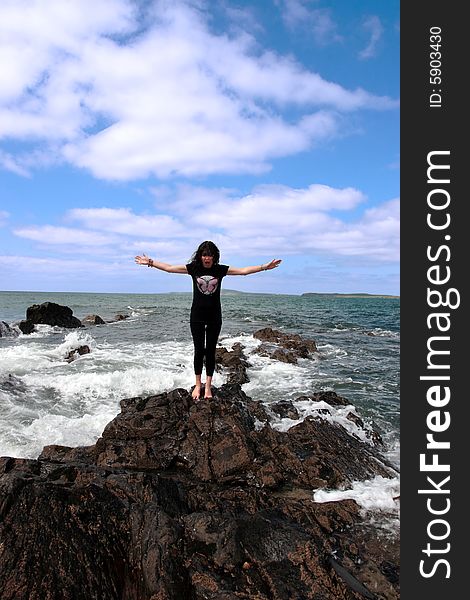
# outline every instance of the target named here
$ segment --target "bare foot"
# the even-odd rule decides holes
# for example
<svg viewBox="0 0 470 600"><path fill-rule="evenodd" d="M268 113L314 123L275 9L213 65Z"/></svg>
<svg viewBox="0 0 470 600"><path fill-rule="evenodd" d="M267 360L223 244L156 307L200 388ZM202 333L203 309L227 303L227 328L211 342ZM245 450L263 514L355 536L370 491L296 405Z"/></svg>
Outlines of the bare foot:
<svg viewBox="0 0 470 600"><path fill-rule="evenodd" d="M205 386L204 400L205 399L211 399L213 398L212 394L211 387L209 387Z"/></svg>
<svg viewBox="0 0 470 600"><path fill-rule="evenodd" d="M195 385L191 395L194 400L198 400L200 397L201 386L199 385Z"/></svg>

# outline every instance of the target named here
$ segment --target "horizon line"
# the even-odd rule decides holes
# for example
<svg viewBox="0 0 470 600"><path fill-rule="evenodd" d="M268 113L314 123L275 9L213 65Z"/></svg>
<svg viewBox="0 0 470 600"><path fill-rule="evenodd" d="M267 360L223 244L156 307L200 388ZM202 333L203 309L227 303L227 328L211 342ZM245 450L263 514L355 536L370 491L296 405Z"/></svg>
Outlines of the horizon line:
<svg viewBox="0 0 470 600"><path fill-rule="evenodd" d="M361 292L307 292L291 293L269 292L255 292L238 290L230 288L221 289L221 294L227 293L231 293L251 295L278 295L282 296L286 295L291 296L326 296L349 297L361 297L365 298L370 297L400 298L399 294ZM32 294L36 293L45 294L94 294L135 295L150 295L173 294L184 294L191 295L192 291L177 291L155 292L127 292L121 291L113 292L83 291L66 291L20 290L0 290L0 293L28 293Z"/></svg>

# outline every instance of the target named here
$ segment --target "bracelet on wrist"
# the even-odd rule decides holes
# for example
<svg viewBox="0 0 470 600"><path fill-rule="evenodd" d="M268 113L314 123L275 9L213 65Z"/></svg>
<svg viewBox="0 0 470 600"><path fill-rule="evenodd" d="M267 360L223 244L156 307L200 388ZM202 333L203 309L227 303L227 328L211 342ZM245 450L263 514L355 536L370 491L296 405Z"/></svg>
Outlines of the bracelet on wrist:
<svg viewBox="0 0 470 600"><path fill-rule="evenodd" d="M153 260L151 259L149 259L147 265L149 267L153 267Z"/></svg>

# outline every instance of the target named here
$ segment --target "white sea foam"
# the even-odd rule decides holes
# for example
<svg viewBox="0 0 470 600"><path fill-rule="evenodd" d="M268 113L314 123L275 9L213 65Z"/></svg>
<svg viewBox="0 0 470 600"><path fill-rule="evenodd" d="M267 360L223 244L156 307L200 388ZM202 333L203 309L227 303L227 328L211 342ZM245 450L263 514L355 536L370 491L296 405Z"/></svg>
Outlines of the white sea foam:
<svg viewBox="0 0 470 600"><path fill-rule="evenodd" d="M364 423L365 429L359 427L354 422L347 418L350 413L357 415L354 405L340 406L332 406L322 401L318 402L313 400L296 400L302 396L309 395L315 391L324 391L331 390L333 384L353 383L352 377L332 378L331 374L320 369L322 362L315 358L311 359L299 359L296 364L286 363L274 360L256 353L257 347L262 343L251 336L242 335L237 337L225 338L221 343L229 350L234 343L238 342L245 346L244 350L251 366L248 370L250 381L243 385L244 392L256 400L260 400L268 405L273 402L283 399L292 400L299 413L299 419L281 418L272 413L272 427L281 431L287 431L292 427L300 423L308 416L319 417L332 423L338 424L345 428L349 433L364 442L370 443L370 439L367 435L367 431L373 431L368 424ZM331 354L344 356L348 354L330 345L325 345ZM325 379L329 385L323 386ZM360 386L362 382L355 382Z"/></svg>
<svg viewBox="0 0 470 600"><path fill-rule="evenodd" d="M385 453L385 456L397 469L399 472L400 466L400 440L396 436L396 434L388 433L384 435L384 442L387 449Z"/></svg>
<svg viewBox="0 0 470 600"><path fill-rule="evenodd" d="M354 405L340 406L332 406L324 401L304 400L294 402L294 404L299 413L299 418L295 420L294 419L284 418L273 424L273 427L281 431L287 431L292 427L304 421L306 417L310 416L322 418L323 420L341 425L350 434L364 442L370 443L370 439L366 433L368 426L364 424L365 429L359 427L352 421L347 416L352 413L357 416Z"/></svg>
<svg viewBox="0 0 470 600"><path fill-rule="evenodd" d="M377 327L365 333L368 335L382 337L387 337L398 338L400 337L400 333L396 331L387 330Z"/></svg>
<svg viewBox="0 0 470 600"><path fill-rule="evenodd" d="M351 488L339 490L316 490L313 495L314 502L321 503L339 501L347 499L352 499L356 501L362 509L363 516L368 516L370 522L375 520L374 513L381 512L380 524L383 529L390 528L392 532L397 530L399 526L399 514L400 504L399 500L400 492L400 482L399 478L393 478L389 479L381 476L377 476L370 480L354 482ZM387 513L390 517L385 521L383 517L383 513Z"/></svg>
<svg viewBox="0 0 470 600"><path fill-rule="evenodd" d="M305 391L305 386L306 382L303 371L299 366L282 362L274 361L266 357L252 355L248 357L252 366L249 370L250 382L243 386L244 391L249 395L268 402L270 398L284 397L287 395L290 397L294 389L301 393L301 389Z"/></svg>
<svg viewBox="0 0 470 600"><path fill-rule="evenodd" d="M26 373L23 377L25 384L33 388L46 387L55 390L66 402L74 398L83 398L88 408L104 400L113 403L122 398L163 392L177 387L189 387L192 382L192 355L186 345L174 342L161 343L157 346L148 343L123 346L117 348L104 344L97 346L92 339L81 337L79 341L89 341L93 346L92 353L79 357L87 361L77 359L70 364L62 363L60 367L53 370ZM64 351L76 346L77 340L67 336L67 340L51 353L58 357L62 356Z"/></svg>
<svg viewBox="0 0 470 600"><path fill-rule="evenodd" d="M219 340L219 344L229 350L231 350L232 346L236 343L240 343L245 349L245 353L250 353L260 345L261 341L248 334L241 334L237 336L221 336Z"/></svg>
<svg viewBox="0 0 470 600"><path fill-rule="evenodd" d="M2 441L0 452L1 456L10 456L32 458L37 457L45 445L57 444L74 447L94 444L101 434L107 423L115 416L115 412L103 411L97 414L85 414L80 417L69 418L63 415L51 414L38 415L30 424L23 427L18 427L13 431L5 431L0 425L0 433Z"/></svg>
<svg viewBox="0 0 470 600"><path fill-rule="evenodd" d="M63 342L55 346L45 344L41 341L41 337L47 337L39 334L35 337L33 336L23 341L17 338L17 343L1 349L0 354L0 375L13 374L20 375L31 372L42 372L43 369L48 369L53 365L57 366L60 361L64 361L68 353L72 350L82 345L87 345L91 348L95 347L95 342L91 335L76 330L65 335ZM63 336L63 329L61 332Z"/></svg>
<svg viewBox="0 0 470 600"><path fill-rule="evenodd" d="M55 357L50 355L47 348L43 346L40 342L31 342L27 345L17 344L1 349L0 356L0 375L14 374L19 375L32 371L40 371L44 368L48 367Z"/></svg>
<svg viewBox="0 0 470 600"><path fill-rule="evenodd" d="M358 482L354 482L351 488L342 490L316 490L313 495L313 501L319 503L340 501L347 499L354 499L361 508L360 512L365 521L366 525L373 526L375 535L396 536L400 528L400 483L399 478L388 479L378 475L374 479Z"/></svg>
<svg viewBox="0 0 470 600"><path fill-rule="evenodd" d="M59 335L63 333L63 328L56 326L52 326L45 324L36 324L35 329L32 333L25 335L29 339L44 338L48 337L52 334L53 335Z"/></svg>
<svg viewBox="0 0 470 600"><path fill-rule="evenodd" d="M76 330L64 334L62 329L62 339L55 345L40 339L29 338L22 343L15 343L0 349L0 378L8 387L0 391L0 455L35 458L46 444L78 445L94 443L107 423L118 413L120 400L127 397L145 396L164 392L176 388L189 389L194 382L192 344L176 341L133 344L126 342L116 346L104 341L98 343L89 331ZM86 343L92 351L68 363L65 359L69 351ZM213 385L220 386L223 382L223 375L215 372Z"/></svg>
<svg viewBox="0 0 470 600"><path fill-rule="evenodd" d="M69 333L65 335L64 341L55 348L52 354L60 358L66 356L71 351L82 345L88 345L91 351L95 346L95 341L93 337L88 333L81 332L80 330L74 330Z"/></svg>
<svg viewBox="0 0 470 600"><path fill-rule="evenodd" d="M272 396L284 396L292 393L295 388L297 395L305 393L305 385L309 386L308 380L312 374L313 361L308 360L308 368L305 368L305 363L301 360L296 364L286 363L271 359L266 356L262 356L256 353L256 349L261 345L261 341L252 336L243 335L235 337L226 338L220 343L229 350L235 342L239 342L245 347L244 352L250 364L249 371L250 382L243 386L244 392L258 400L268 401Z"/></svg>

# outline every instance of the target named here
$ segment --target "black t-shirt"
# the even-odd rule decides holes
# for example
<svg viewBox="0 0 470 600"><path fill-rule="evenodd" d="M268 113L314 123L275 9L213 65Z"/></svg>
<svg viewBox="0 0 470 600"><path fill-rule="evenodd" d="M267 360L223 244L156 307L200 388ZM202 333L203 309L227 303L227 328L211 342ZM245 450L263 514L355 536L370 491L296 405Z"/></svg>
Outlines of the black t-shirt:
<svg viewBox="0 0 470 600"><path fill-rule="evenodd" d="M222 319L220 296L221 283L222 279L227 273L229 266L220 264L207 268L191 263L186 265L187 271L191 275L193 283L193 298L191 310L191 321L216 321Z"/></svg>

